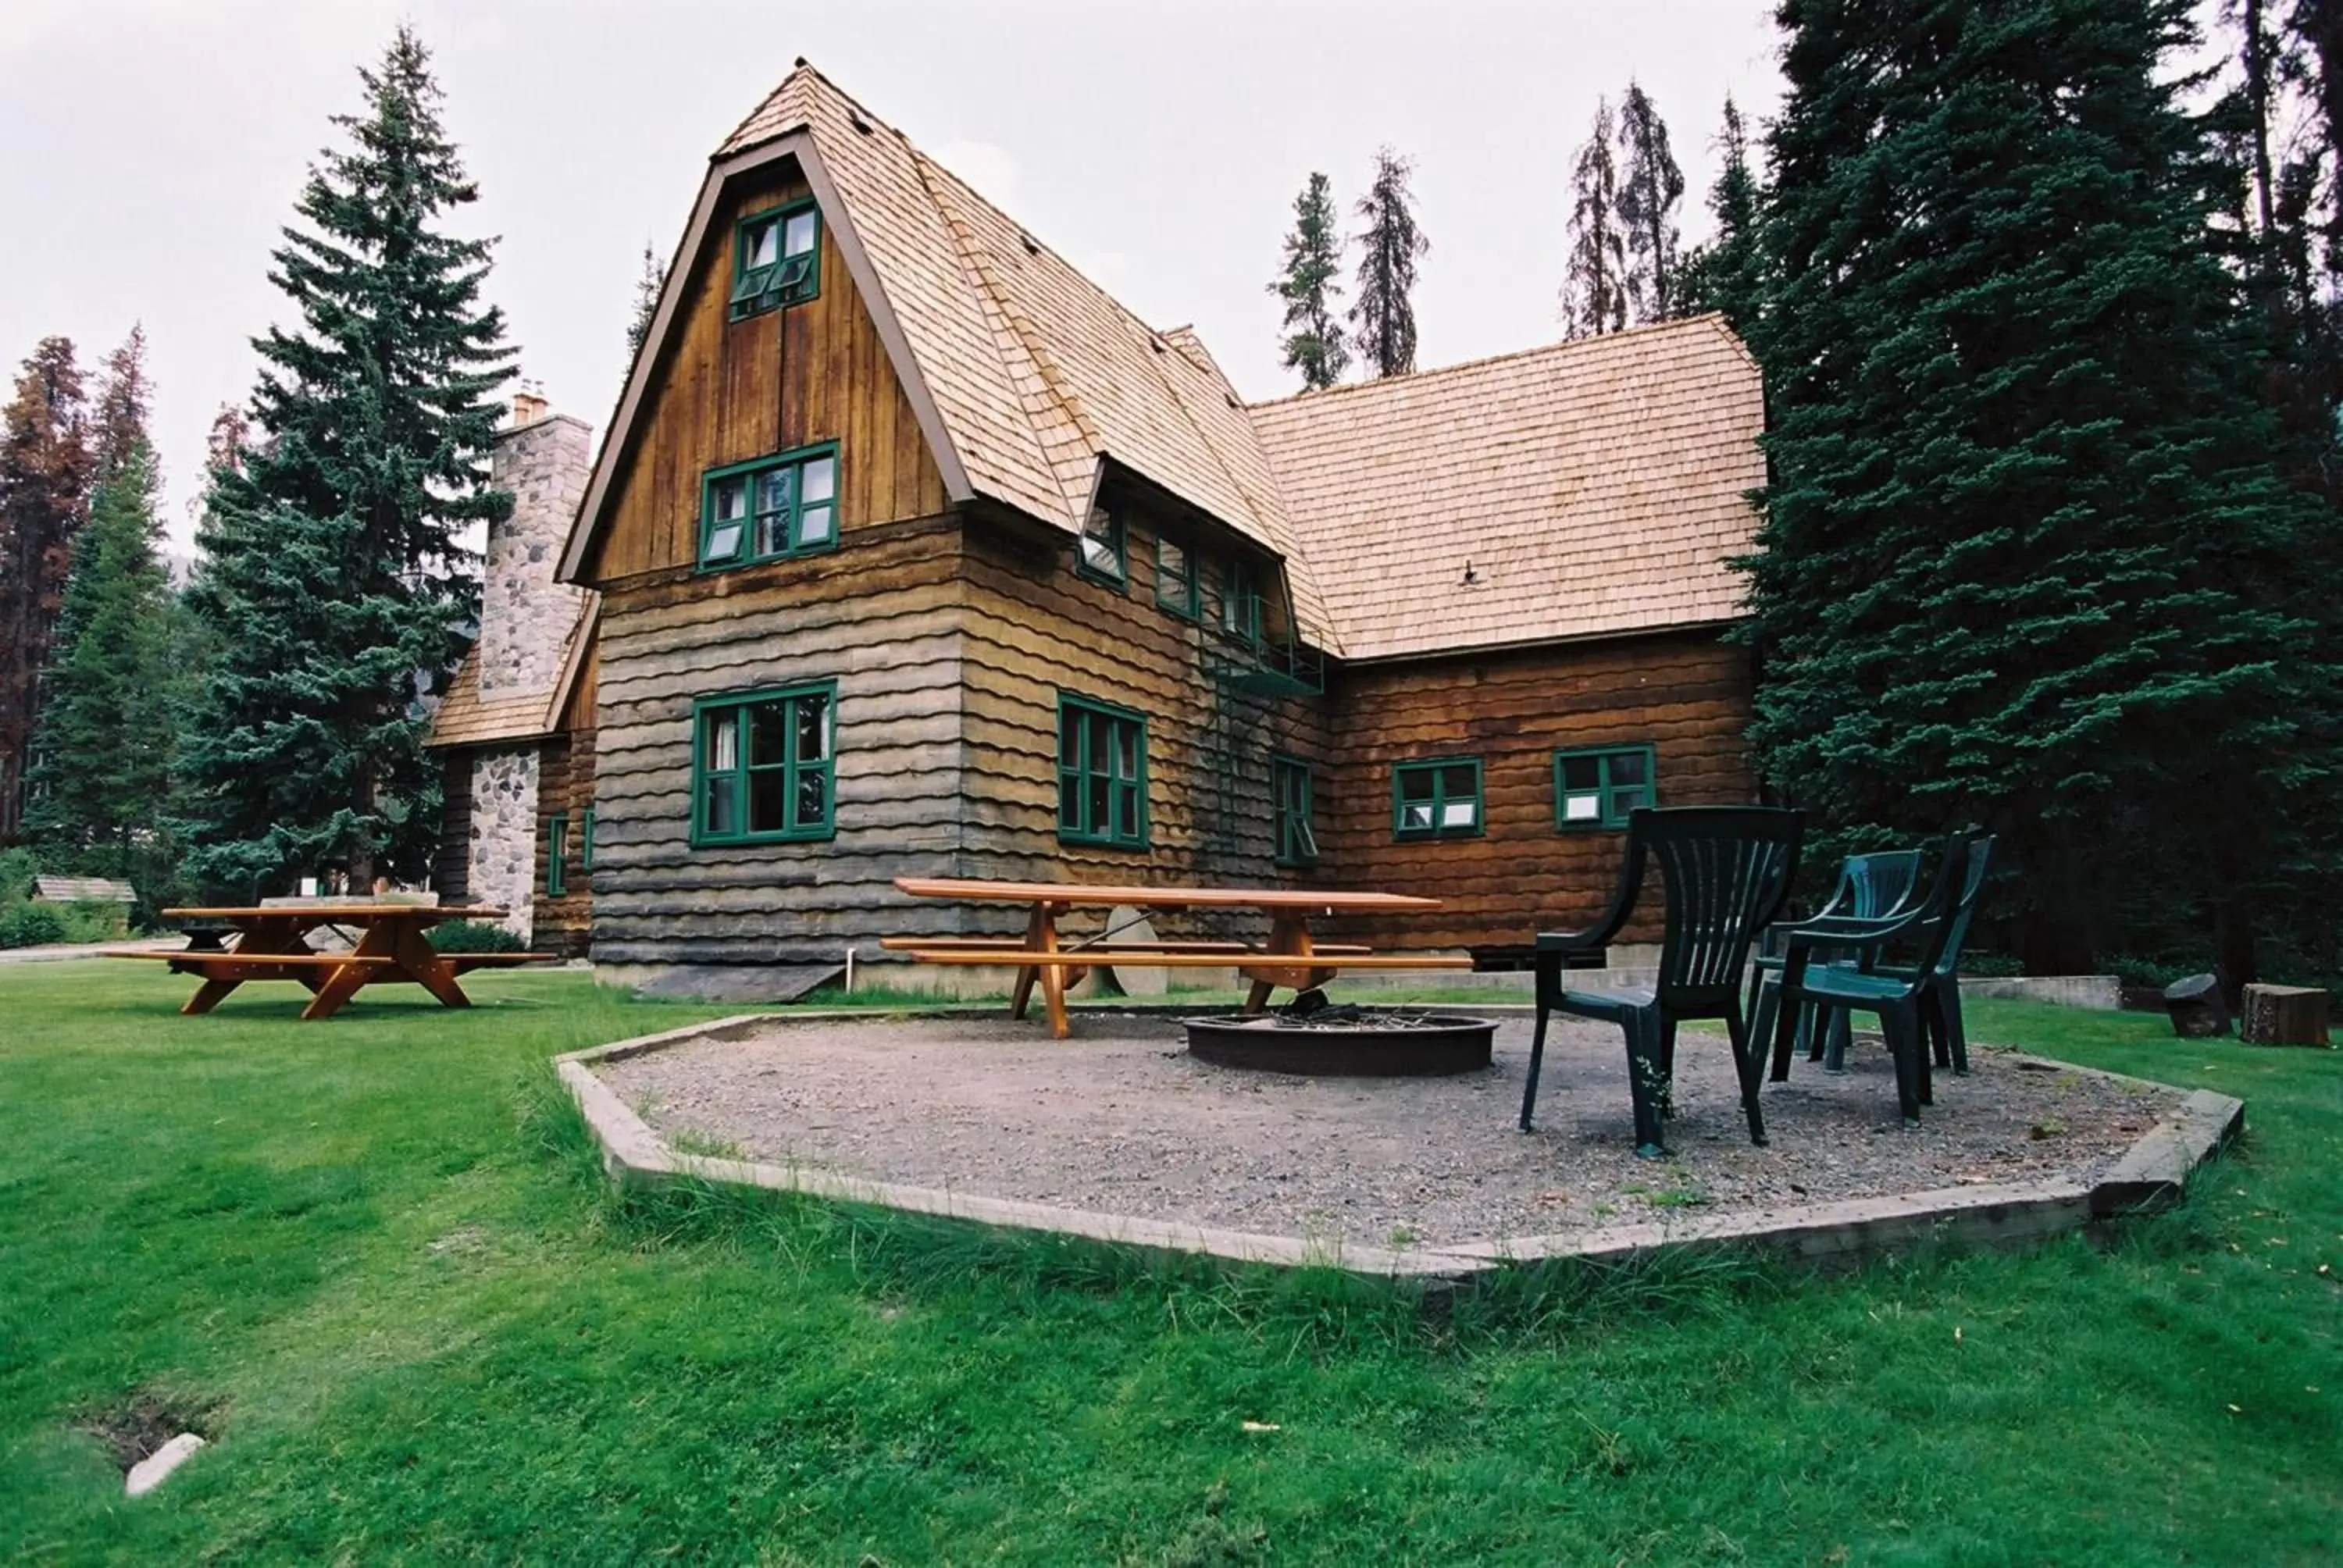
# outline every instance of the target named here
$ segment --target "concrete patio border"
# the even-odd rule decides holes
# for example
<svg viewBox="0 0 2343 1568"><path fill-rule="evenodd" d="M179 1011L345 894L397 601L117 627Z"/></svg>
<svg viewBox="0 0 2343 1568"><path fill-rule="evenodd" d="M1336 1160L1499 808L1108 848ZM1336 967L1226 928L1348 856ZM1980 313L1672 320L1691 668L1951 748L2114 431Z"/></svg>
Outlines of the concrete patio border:
<svg viewBox="0 0 2343 1568"><path fill-rule="evenodd" d="M1115 1245L1215 1257L1242 1263L1333 1267L1366 1276L1460 1282L1516 1264L1559 1258L1611 1261L1658 1248L1753 1248L1824 1267L1848 1267L1878 1256L1930 1245L2014 1246L2178 1201L2189 1175L2243 1130L2245 1106L2240 1100L2204 1091L2191 1091L2095 1183L2049 1181L1976 1185L1723 1215L1685 1217L1485 1242L1393 1250L1310 1237L1234 1231L932 1188L869 1181L815 1167L689 1154L675 1149L596 1074L596 1066L706 1040L735 1040L778 1026L976 1011L955 1008L907 1010L901 1014L860 1010L742 1014L571 1052L554 1059L558 1073L601 1147L605 1171L621 1186L693 1180L866 1204L990 1226L1071 1235ZM2021 1068L2088 1074L2133 1085L2144 1080L2019 1053L2013 1058ZM1150 1013L1177 1010L1158 1006L1111 1010ZM1461 1006L1459 1011L1512 1011Z"/></svg>

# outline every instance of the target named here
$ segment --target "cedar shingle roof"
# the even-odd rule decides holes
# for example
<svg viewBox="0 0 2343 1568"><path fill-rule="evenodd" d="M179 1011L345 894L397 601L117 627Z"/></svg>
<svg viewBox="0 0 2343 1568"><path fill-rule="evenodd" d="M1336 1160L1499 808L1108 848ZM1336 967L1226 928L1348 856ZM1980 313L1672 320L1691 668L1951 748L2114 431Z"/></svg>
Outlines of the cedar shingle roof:
<svg viewBox="0 0 2343 1568"><path fill-rule="evenodd" d="M1757 367L1720 318L1711 316L1544 347L1462 366L1309 394L1250 408L1304 554L1312 561L1346 658L1373 659L1498 644L1580 638L1731 619L1740 615L1744 584L1726 561L1755 548L1755 514L1745 493L1764 484L1762 392Z"/></svg>
<svg viewBox="0 0 2343 1568"><path fill-rule="evenodd" d="M1754 548L1755 516L1744 493L1762 484L1763 400L1756 367L1720 319L1709 317L1261 405L1243 406L1193 330L1152 328L803 62L717 151L718 174L764 149L811 156L845 210L830 215L868 299L901 332L906 387L932 403L947 476L964 470L967 488L1071 532L1081 527L1108 459L1128 467L1281 557L1303 635L1330 653L1353 658L1388 658L1725 620L1741 614L1741 584L1725 561ZM452 692L436 732L475 724ZM604 445L604 463L623 444L623 427ZM583 538L573 538L567 572L582 558Z"/></svg>
<svg viewBox="0 0 2343 1568"><path fill-rule="evenodd" d="M483 701L480 695L477 644L466 653L431 722L425 746L441 748L502 743L544 738L558 731L563 712L585 661L598 618L599 596L589 591L578 597L576 618L565 638L565 652L558 676L549 687Z"/></svg>

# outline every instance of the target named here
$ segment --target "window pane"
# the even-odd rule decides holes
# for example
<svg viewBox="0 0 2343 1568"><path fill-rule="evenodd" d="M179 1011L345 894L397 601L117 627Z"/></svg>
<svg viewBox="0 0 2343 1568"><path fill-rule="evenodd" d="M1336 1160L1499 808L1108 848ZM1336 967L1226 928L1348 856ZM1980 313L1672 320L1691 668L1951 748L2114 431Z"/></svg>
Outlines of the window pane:
<svg viewBox="0 0 2343 1568"><path fill-rule="evenodd" d="M789 514L785 509L778 512L760 513L756 520L756 539L755 553L761 557L786 553L789 544L788 536Z"/></svg>
<svg viewBox="0 0 2343 1568"><path fill-rule="evenodd" d="M749 832L782 831L788 825L786 817L789 791L789 770L780 768L753 770L749 775Z"/></svg>
<svg viewBox="0 0 2343 1568"><path fill-rule="evenodd" d="M706 829L710 834L724 835L739 831L737 817L737 778L733 774L710 775L707 781Z"/></svg>
<svg viewBox="0 0 2343 1568"><path fill-rule="evenodd" d="M743 268L750 270L769 266L779 258L779 225L777 220L759 223L750 227L746 234L747 257Z"/></svg>
<svg viewBox="0 0 2343 1568"><path fill-rule="evenodd" d="M705 754L705 766L710 771L732 769L738 766L739 755L738 712L727 709L708 716L708 743Z"/></svg>
<svg viewBox="0 0 2343 1568"><path fill-rule="evenodd" d="M793 468L786 467L769 471L759 477L758 509L760 513L785 512L790 505L795 472Z"/></svg>
<svg viewBox="0 0 2343 1568"><path fill-rule="evenodd" d="M1468 798L1463 799L1450 799L1443 803L1441 822L1443 828L1470 829L1477 823L1478 801Z"/></svg>
<svg viewBox="0 0 2343 1568"><path fill-rule="evenodd" d="M1403 800L1430 802L1433 794L1433 774L1428 769L1415 769L1400 773L1400 791Z"/></svg>
<svg viewBox="0 0 2343 1568"><path fill-rule="evenodd" d="M1115 741L1115 774L1121 779L1136 779L1139 772L1139 726L1127 721L1117 721L1111 727Z"/></svg>
<svg viewBox="0 0 2343 1568"><path fill-rule="evenodd" d="M1078 709L1063 708L1061 714L1061 730L1059 745L1059 759L1061 766L1079 767L1082 752L1081 734L1082 714Z"/></svg>
<svg viewBox="0 0 2343 1568"><path fill-rule="evenodd" d="M1601 769L1599 759L1592 756L1574 756L1563 759L1561 764L1561 775L1564 787L1566 790L1591 790L1599 788Z"/></svg>
<svg viewBox="0 0 2343 1568"><path fill-rule="evenodd" d="M1099 539L1086 533L1081 540L1080 547L1083 562L1091 570L1110 575L1119 575L1121 569L1120 559L1110 542Z"/></svg>
<svg viewBox="0 0 2343 1568"><path fill-rule="evenodd" d="M797 734L797 759L801 763L827 760L830 752L829 699L822 696L807 696L796 699Z"/></svg>
<svg viewBox="0 0 2343 1568"><path fill-rule="evenodd" d="M1433 809L1429 801L1421 803L1410 802L1403 805L1401 822L1403 830L1428 830L1433 824Z"/></svg>
<svg viewBox="0 0 2343 1568"><path fill-rule="evenodd" d="M749 709L749 764L753 769L779 766L787 761L787 743L789 703L786 701L757 703Z"/></svg>
<svg viewBox="0 0 2343 1568"><path fill-rule="evenodd" d="M1092 774L1088 780L1088 819L1086 825L1091 832L1103 834L1110 831L1110 780L1102 774Z"/></svg>
<svg viewBox="0 0 2343 1568"><path fill-rule="evenodd" d="M800 548L830 542L834 533L834 507L826 504L807 507L800 516L797 541Z"/></svg>
<svg viewBox="0 0 2343 1568"><path fill-rule="evenodd" d="M825 767L801 770L798 779L796 819L792 825L799 829L815 829L821 825L825 818L828 795L829 771Z"/></svg>
<svg viewBox="0 0 2343 1568"><path fill-rule="evenodd" d="M802 467L801 497L808 503L829 500L834 497L836 460L833 457L822 457L807 462Z"/></svg>
<svg viewBox="0 0 2343 1568"><path fill-rule="evenodd" d="M1081 777L1077 771L1061 771L1060 780L1059 822L1061 829L1078 831L1081 826Z"/></svg>
<svg viewBox="0 0 2343 1568"><path fill-rule="evenodd" d="M1570 795L1565 798L1564 811L1564 819L1573 822L1599 820L1599 798L1594 792Z"/></svg>
<svg viewBox="0 0 2343 1568"><path fill-rule="evenodd" d="M1139 836L1140 809L1138 790L1135 785L1124 784L1117 787L1115 793L1116 814L1113 828L1113 837L1135 841Z"/></svg>
<svg viewBox="0 0 2343 1568"><path fill-rule="evenodd" d="M1444 766L1441 770L1443 792L1451 800L1477 795L1476 769L1468 764Z"/></svg>
<svg viewBox="0 0 2343 1568"><path fill-rule="evenodd" d="M1646 803L1644 791L1640 788L1611 791L1610 818L1614 820L1624 820L1632 810Z"/></svg>
<svg viewBox="0 0 2343 1568"><path fill-rule="evenodd" d="M784 253L790 256L808 255L814 249L818 234L818 216L816 210L809 208L793 215L787 220Z"/></svg>
<svg viewBox="0 0 2343 1568"><path fill-rule="evenodd" d="M1104 776L1110 769L1110 755L1111 722L1101 717L1092 716L1089 722L1089 755L1087 760L1088 771Z"/></svg>
<svg viewBox="0 0 2343 1568"><path fill-rule="evenodd" d="M1185 548L1172 540L1159 540L1159 556L1160 592L1164 598L1184 601L1188 592L1189 567Z"/></svg>
<svg viewBox="0 0 2343 1568"><path fill-rule="evenodd" d="M1615 785L1638 785L1644 782L1646 773L1644 754L1640 751L1624 751L1611 754L1608 758L1610 781Z"/></svg>
<svg viewBox="0 0 2343 1568"><path fill-rule="evenodd" d="M739 522L721 523L710 531L703 558L707 561L720 561L731 559L739 553L744 527Z"/></svg>
<svg viewBox="0 0 2343 1568"><path fill-rule="evenodd" d="M786 292L799 288L809 279L811 269L810 256L797 256L787 259L775 269L770 287L774 291Z"/></svg>
<svg viewBox="0 0 2343 1568"><path fill-rule="evenodd" d="M1312 828L1306 818L1295 820L1291 841L1292 845L1292 858L1305 859L1317 859L1318 850Z"/></svg>

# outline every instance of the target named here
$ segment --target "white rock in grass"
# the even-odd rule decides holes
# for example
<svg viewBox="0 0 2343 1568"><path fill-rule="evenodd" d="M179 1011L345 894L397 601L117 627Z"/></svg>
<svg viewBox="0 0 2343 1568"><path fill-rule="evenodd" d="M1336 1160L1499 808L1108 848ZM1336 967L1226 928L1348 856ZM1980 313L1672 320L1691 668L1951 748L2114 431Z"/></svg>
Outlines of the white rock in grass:
<svg viewBox="0 0 2343 1568"><path fill-rule="evenodd" d="M126 1493L130 1497L139 1497L155 1489L188 1458L206 1444L206 1439L195 1433L183 1432L169 1441L153 1453L132 1467L126 1477Z"/></svg>

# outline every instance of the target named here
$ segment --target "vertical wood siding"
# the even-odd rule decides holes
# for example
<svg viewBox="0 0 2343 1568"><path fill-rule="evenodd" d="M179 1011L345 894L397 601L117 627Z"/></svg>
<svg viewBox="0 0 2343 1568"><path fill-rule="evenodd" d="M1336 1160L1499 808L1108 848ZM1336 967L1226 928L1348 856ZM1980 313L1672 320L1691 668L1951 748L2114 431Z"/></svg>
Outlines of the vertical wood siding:
<svg viewBox="0 0 2343 1568"><path fill-rule="evenodd" d="M734 222L740 216L797 198L809 188L790 162L743 174L724 193L699 255L690 259L679 308L610 486L604 525L580 580L605 585L647 572L693 565L697 552L701 476L709 468L832 439L839 443L841 528L938 515L947 506L941 477L827 223L822 224L820 295L813 300L732 322L729 318Z"/></svg>

